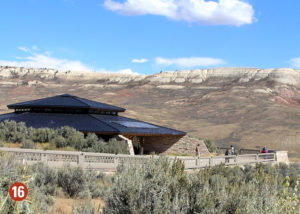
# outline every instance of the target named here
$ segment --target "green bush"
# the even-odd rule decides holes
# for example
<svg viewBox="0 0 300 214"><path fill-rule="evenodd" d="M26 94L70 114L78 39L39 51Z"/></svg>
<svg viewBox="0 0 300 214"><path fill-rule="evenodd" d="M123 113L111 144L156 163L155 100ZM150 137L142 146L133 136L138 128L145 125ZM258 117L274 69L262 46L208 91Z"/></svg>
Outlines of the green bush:
<svg viewBox="0 0 300 214"><path fill-rule="evenodd" d="M33 149L37 148L36 147L33 141L26 139L24 139L23 141L22 139L21 148Z"/></svg>
<svg viewBox="0 0 300 214"><path fill-rule="evenodd" d="M106 143L105 153L122 154L129 154L128 144L123 140L112 139L111 138L107 144Z"/></svg>
<svg viewBox="0 0 300 214"><path fill-rule="evenodd" d="M66 139L64 137L60 136L55 136L55 139L54 137L53 141L57 148L63 148L67 146L68 145Z"/></svg>
<svg viewBox="0 0 300 214"><path fill-rule="evenodd" d="M3 154L0 153L0 174L1 172L0 181L0 213L25 213L23 214L35 213L39 214L46 213L51 205L53 205L54 201L53 197L45 194L35 185L34 181L35 177L35 173L32 172L30 167L26 166L25 167L16 161L16 159L13 155ZM28 197L30 201L26 200L17 203L8 197L8 190L11 185L16 182L21 182L25 183L29 190Z"/></svg>
<svg viewBox="0 0 300 214"><path fill-rule="evenodd" d="M80 132L76 131L76 133L74 135L70 136L66 139L67 145L76 149L77 150L82 150L84 148L86 141L84 137L84 134Z"/></svg>
<svg viewBox="0 0 300 214"><path fill-rule="evenodd" d="M61 136L66 139L70 138L71 137L76 134L77 131L74 128L66 126L64 126L58 129L57 130L57 135Z"/></svg>
<svg viewBox="0 0 300 214"><path fill-rule="evenodd" d="M88 135L86 137L85 147L83 148L96 148L96 146L103 140L101 140L93 133L88 133Z"/></svg>
<svg viewBox="0 0 300 214"><path fill-rule="evenodd" d="M32 138L31 136L32 141L39 143L44 143L49 142L54 138L56 134L55 130L47 128L40 128L38 129L33 129L33 133Z"/></svg>
<svg viewBox="0 0 300 214"><path fill-rule="evenodd" d="M127 142L123 141L119 141L115 139L108 140L110 142L105 142L94 134L88 134L85 139L85 135L81 132L77 131L73 128L66 126L56 129L42 128L36 129L31 127L27 128L24 123L17 123L14 121L6 121L0 123L0 140L8 142L18 143L22 143L22 148L35 148L35 144L32 142L39 143L49 143L45 149L48 150L48 149L52 150L58 148L62 148L73 151L73 150L91 152L105 153L122 154L129 154Z"/></svg>
<svg viewBox="0 0 300 214"><path fill-rule="evenodd" d="M53 169L46 165L41 163L36 163L38 164L35 164L31 167L32 171L35 175L34 182L35 186L39 187L40 190L43 194L48 195L54 195L57 187L58 180L57 170Z"/></svg>
<svg viewBox="0 0 300 214"><path fill-rule="evenodd" d="M19 143L21 142L28 137L28 132L27 128L23 122L17 123L15 121L11 121L5 120L5 121L0 123L0 139L5 141L15 143Z"/></svg>
<svg viewBox="0 0 300 214"><path fill-rule="evenodd" d="M103 142L105 141L101 140L96 141L94 137L91 135L92 136L87 136L86 141L87 142L88 141L90 142L86 144L88 145L92 145L87 148L83 148L83 151L90 152L102 153L121 154L129 154L128 143L123 140L110 139L108 142Z"/></svg>
<svg viewBox="0 0 300 214"><path fill-rule="evenodd" d="M109 190L105 196L106 207L103 213L161 213L162 209L166 213L203 213L207 214L220 213L227 213L225 214L238 213L299 213L300 209L299 198L300 191L298 186L300 173L299 166L288 167L284 175L289 175L288 180L281 174L277 167L259 164L254 167L248 165L243 169L239 167L230 168L222 165L207 169L201 170L197 173L187 173L183 171L183 165L178 160L171 162L163 158L158 159L154 159L143 165L121 166ZM290 180L295 179L294 184Z"/></svg>
<svg viewBox="0 0 300 214"><path fill-rule="evenodd" d="M114 184L105 198L106 205L104 213L151 213L161 213L162 210L166 213L185 213L184 209L188 206L184 189L188 183L187 177L183 170L184 168L183 164L177 159L173 164L165 158L157 160L154 159L145 165L141 165L130 167L125 166L119 170L118 174L114 180Z"/></svg>
<svg viewBox="0 0 300 214"><path fill-rule="evenodd" d="M71 197L86 198L95 198L100 196L100 191L98 183L98 179L95 173L87 171L83 171L83 169L79 167L75 167L65 166L64 167L58 170L58 176L57 183L59 187L61 187L66 194Z"/></svg>

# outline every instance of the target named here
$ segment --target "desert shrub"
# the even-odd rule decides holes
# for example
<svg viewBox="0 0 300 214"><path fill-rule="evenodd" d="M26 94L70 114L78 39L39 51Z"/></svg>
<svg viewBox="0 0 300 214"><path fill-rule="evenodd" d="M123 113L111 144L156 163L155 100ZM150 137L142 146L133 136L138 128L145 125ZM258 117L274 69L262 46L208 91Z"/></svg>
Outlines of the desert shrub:
<svg viewBox="0 0 300 214"><path fill-rule="evenodd" d="M40 143L44 143L49 142L54 138L56 133L55 134L55 130L47 128L40 128L38 129L33 129L33 133L31 137L32 141Z"/></svg>
<svg viewBox="0 0 300 214"><path fill-rule="evenodd" d="M62 148L67 146L67 142L65 138L61 136L55 136L53 140L54 143L57 148Z"/></svg>
<svg viewBox="0 0 300 214"><path fill-rule="evenodd" d="M61 136L66 139L70 138L71 137L76 134L77 131L74 128L66 126L64 126L58 129L57 130L57 135Z"/></svg>
<svg viewBox="0 0 300 214"><path fill-rule="evenodd" d="M128 145L124 140L119 141L119 140L113 138L108 141L108 142L103 144L103 151L104 153L121 154L129 154Z"/></svg>
<svg viewBox="0 0 300 214"><path fill-rule="evenodd" d="M32 141L28 139L23 139L21 144L21 148L33 149L37 148L36 147L33 141Z"/></svg>
<svg viewBox="0 0 300 214"><path fill-rule="evenodd" d="M74 197L78 196L78 194L86 189L85 175L83 169L79 167L75 168L72 168L68 166L64 166L64 167L58 170L58 184L70 197Z"/></svg>
<svg viewBox="0 0 300 214"><path fill-rule="evenodd" d="M201 170L197 173L192 173L188 174L183 171L183 167L179 161L171 162L165 159L161 158L156 160L151 160L147 163L143 165L121 166L115 178L111 187L105 196L106 207L104 213L160 213L162 209L166 213L207 213L205 214L221 213L299 213L300 209L298 183L299 185L299 176L295 181L295 186L291 185L291 181L290 177L286 178L281 175L276 167L260 164L256 165L255 167L247 166L243 169L239 167L230 168L223 165ZM294 166L287 169L286 174L299 174L298 166Z"/></svg>
<svg viewBox="0 0 300 214"><path fill-rule="evenodd" d="M4 145L3 141L1 139L0 141L0 147L3 147Z"/></svg>
<svg viewBox="0 0 300 214"><path fill-rule="evenodd" d="M35 173L32 172L30 167L21 165L20 163L16 162L16 158L12 155L4 154L0 154L0 174L1 172L0 181L0 202L1 206L0 209L0 213L17 213L18 209L19 213L38 213L36 214L46 213L54 201L52 197L45 196L40 190L34 183ZM17 203L8 197L8 190L11 184L16 182L21 182L25 183L29 190L28 197L31 201L26 200Z"/></svg>
<svg viewBox="0 0 300 214"><path fill-rule="evenodd" d="M101 143L98 141L100 141L98 137L93 133L89 133L86 137L85 148L94 148L97 144Z"/></svg>
<svg viewBox="0 0 300 214"><path fill-rule="evenodd" d="M61 187L66 194L71 197L86 198L90 198L90 197L94 198L100 196L100 191L98 182L98 178L94 172L85 171L84 172L82 168L78 167L75 167L65 166L64 167L58 170L58 186Z"/></svg>
<svg viewBox="0 0 300 214"><path fill-rule="evenodd" d="M70 136L66 139L67 145L76 149L77 150L82 150L85 145L86 140L85 142L84 134L78 131L76 131L76 133L74 135Z"/></svg>
<svg viewBox="0 0 300 214"><path fill-rule="evenodd" d="M57 186L58 180L57 170L53 169L46 165L42 163L38 163L36 164L35 164L31 167L32 171L35 175L34 182L35 186L37 186L43 194L48 195L54 195Z"/></svg>
<svg viewBox="0 0 300 214"><path fill-rule="evenodd" d="M5 141L14 143L21 142L22 142L22 140L26 139L28 135L27 128L23 122L17 123L15 121L11 121L5 120L5 121L0 123L0 139Z"/></svg>
<svg viewBox="0 0 300 214"><path fill-rule="evenodd" d="M47 128L42 128L36 129L31 127L27 128L24 123L17 123L14 121L5 121L0 124L0 140L14 143L18 142L22 143L22 148L36 148L34 143L44 143L49 142L45 149L48 150L48 149L52 150L58 148L62 148L73 151L74 150L90 152L106 153L121 154L129 154L127 142L123 141L119 141L115 139L112 139L107 142L103 140L98 138L95 134L88 134L86 138L82 132L77 131L73 128L65 126L55 130Z"/></svg>
<svg viewBox="0 0 300 214"><path fill-rule="evenodd" d="M90 142L86 144L91 146L87 147L88 148L83 148L83 151L88 152L104 153L119 154L129 154L128 145L125 141L121 140L121 141L118 140L113 138L111 139L107 142L103 141L102 139L96 140L94 136L91 135L91 136L88 135L86 139L86 143L88 141Z"/></svg>
<svg viewBox="0 0 300 214"><path fill-rule="evenodd" d="M105 198L106 205L104 213L151 213L160 213L162 210L168 213L182 213L183 209L187 206L186 201L186 192L183 191L187 184L187 177L183 171L184 167L182 163L177 159L173 164L165 158L157 160L154 159L145 165L141 165L130 168L126 166L120 169L118 174L114 180L114 184Z"/></svg>

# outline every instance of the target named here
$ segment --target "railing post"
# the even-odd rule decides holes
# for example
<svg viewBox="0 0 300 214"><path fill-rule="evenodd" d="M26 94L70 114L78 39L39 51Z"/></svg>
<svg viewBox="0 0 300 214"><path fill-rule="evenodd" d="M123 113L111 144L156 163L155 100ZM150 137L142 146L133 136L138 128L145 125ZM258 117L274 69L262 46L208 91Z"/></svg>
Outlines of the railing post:
<svg viewBox="0 0 300 214"><path fill-rule="evenodd" d="M43 163L47 163L47 154L45 154L41 153L41 162Z"/></svg>
<svg viewBox="0 0 300 214"><path fill-rule="evenodd" d="M209 167L212 167L212 157L210 157L209 160Z"/></svg>
<svg viewBox="0 0 300 214"><path fill-rule="evenodd" d="M259 157L257 152L256 157L256 162L258 162Z"/></svg>
<svg viewBox="0 0 300 214"><path fill-rule="evenodd" d="M116 166L117 168L119 164L119 159L116 157L114 157L114 162Z"/></svg>
<svg viewBox="0 0 300 214"><path fill-rule="evenodd" d="M83 169L84 167L84 153L82 153L78 155L78 166L82 167Z"/></svg>
<svg viewBox="0 0 300 214"><path fill-rule="evenodd" d="M236 165L238 165L237 160L237 156L235 154L234 161Z"/></svg>

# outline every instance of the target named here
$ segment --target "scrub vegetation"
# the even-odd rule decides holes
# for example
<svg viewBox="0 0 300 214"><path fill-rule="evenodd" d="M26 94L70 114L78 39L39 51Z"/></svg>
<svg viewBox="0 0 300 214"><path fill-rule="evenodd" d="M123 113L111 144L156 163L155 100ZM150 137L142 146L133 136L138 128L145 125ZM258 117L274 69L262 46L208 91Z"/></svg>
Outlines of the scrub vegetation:
<svg viewBox="0 0 300 214"><path fill-rule="evenodd" d="M21 144L21 148L28 148L32 149L36 148L36 144L45 144L44 149L53 150L57 149L72 150L91 152L103 153L124 154L129 154L128 147L127 143L122 140L111 139L107 142L93 134L89 134L86 136L81 132L78 131L73 128L66 126L56 129L44 128L40 128L36 129L31 127L26 127L25 123L21 122L10 121L6 120L6 121L0 123L0 141L6 142L10 143Z"/></svg>
<svg viewBox="0 0 300 214"><path fill-rule="evenodd" d="M248 166L244 168L236 167L232 168L222 165L192 173L185 172L183 163L177 159L172 162L166 158L150 159L146 164L136 165L120 166L116 174L111 176L84 171L80 168L66 166L60 169L52 169L42 164L38 164L31 166L25 166L15 162L15 158L6 154L0 154L0 213L16 213L17 209L21 213L48 213L55 202L55 198L85 199L82 203L73 205L72 213L84 213L88 214L103 213L203 213L207 214L214 213L235 214L242 213L279 213L300 213L299 200L300 193L299 182L300 166L280 164L275 166L265 165ZM30 192L27 200L17 203L8 198L8 187L16 181L26 183ZM93 200L101 198L105 201L104 208L93 207Z"/></svg>
<svg viewBox="0 0 300 214"><path fill-rule="evenodd" d="M67 165L60 169L52 169L41 163L30 166L23 165L15 161L14 156L2 153L0 153L0 213L15 214L13 213L32 214L40 214L48 212L55 202L55 197L60 197L76 199L90 199L99 198L103 193L100 183L104 178L102 174L98 175L96 173L88 171L84 171L80 168L67 166ZM27 199L21 202L16 202L10 199L8 192L9 186L16 182L20 182L25 183L29 191ZM74 206L74 210L78 209Z"/></svg>
<svg viewBox="0 0 300 214"><path fill-rule="evenodd" d="M106 206L103 213L162 213L162 209L166 213L222 213L226 214L239 213L300 213L299 199L300 193L299 185L300 165L292 165L288 166L283 164L274 167L267 165L246 166L245 168L236 167L232 168L221 165L215 167L202 170L196 173L189 173L185 172L183 163L179 160L172 162L166 159L162 158L152 160L145 165L129 166L120 167L118 172L111 187L107 193L105 198Z"/></svg>

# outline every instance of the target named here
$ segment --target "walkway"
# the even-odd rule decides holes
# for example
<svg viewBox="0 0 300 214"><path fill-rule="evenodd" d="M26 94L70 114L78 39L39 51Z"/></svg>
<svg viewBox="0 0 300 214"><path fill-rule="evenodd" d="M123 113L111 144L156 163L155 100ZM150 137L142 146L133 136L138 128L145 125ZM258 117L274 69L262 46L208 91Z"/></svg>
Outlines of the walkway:
<svg viewBox="0 0 300 214"><path fill-rule="evenodd" d="M118 154L118 155L98 153L82 152L56 151L49 151L30 149L9 148L1 147L0 151L14 154L18 160L24 163L31 164L42 162L52 167L57 168L61 167L66 164L70 164L72 166L81 166L83 169L107 172L110 171L115 171L120 163L127 164L142 164L150 158L157 158L160 156L135 156ZM226 165L242 165L260 163L272 163L277 162L276 153L269 153L267 154L251 154L232 156L216 156L196 158L191 156L180 156L176 157L183 161L186 169L200 169L214 166L222 163ZM171 159L174 159L174 156L167 156Z"/></svg>

